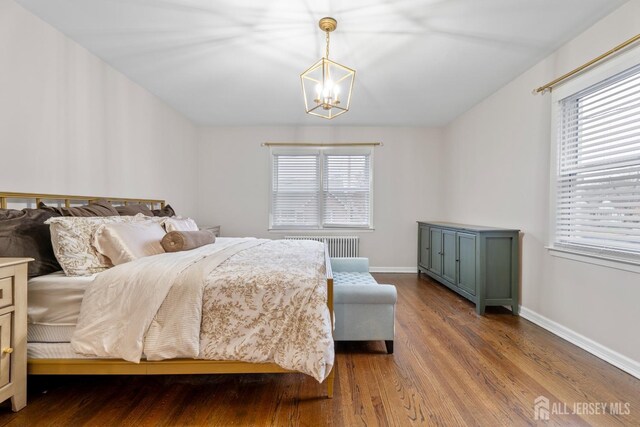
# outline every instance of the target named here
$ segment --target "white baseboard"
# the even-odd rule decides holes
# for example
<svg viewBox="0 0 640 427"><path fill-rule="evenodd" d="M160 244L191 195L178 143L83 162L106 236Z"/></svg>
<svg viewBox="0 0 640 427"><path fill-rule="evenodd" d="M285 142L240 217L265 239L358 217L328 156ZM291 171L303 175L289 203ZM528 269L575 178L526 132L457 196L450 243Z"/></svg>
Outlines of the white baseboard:
<svg viewBox="0 0 640 427"><path fill-rule="evenodd" d="M635 377L640 379L640 362L631 359L580 334L544 316L525 307L520 306L520 316L545 329L573 344L583 349L601 359L613 365Z"/></svg>
<svg viewBox="0 0 640 427"><path fill-rule="evenodd" d="M373 273L413 273L417 274L417 267L370 267L369 271Z"/></svg>

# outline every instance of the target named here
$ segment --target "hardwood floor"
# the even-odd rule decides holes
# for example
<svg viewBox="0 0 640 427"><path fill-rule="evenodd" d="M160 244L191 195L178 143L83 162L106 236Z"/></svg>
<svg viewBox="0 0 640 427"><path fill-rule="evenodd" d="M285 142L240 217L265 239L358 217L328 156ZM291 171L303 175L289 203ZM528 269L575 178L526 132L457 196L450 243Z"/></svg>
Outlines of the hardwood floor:
<svg viewBox="0 0 640 427"><path fill-rule="evenodd" d="M408 274L375 274L379 282L396 284L398 291L395 355L386 355L384 342L338 344L336 389L334 399L324 399L325 388L309 377L299 374L191 376L29 377L28 406L17 414L12 413L7 403L0 407L0 425L222 425L330 425L345 426L368 425L536 425L640 425L640 381L527 321L510 315L506 309L488 309L486 316L478 316L470 303L429 279ZM556 408L567 409L567 414L551 414L547 423L534 421L534 398L545 395ZM607 414L572 414L574 404L585 405L607 402ZM613 402L622 402L619 413L630 409L630 414L610 414ZM582 410L596 409L592 406L578 406Z"/></svg>

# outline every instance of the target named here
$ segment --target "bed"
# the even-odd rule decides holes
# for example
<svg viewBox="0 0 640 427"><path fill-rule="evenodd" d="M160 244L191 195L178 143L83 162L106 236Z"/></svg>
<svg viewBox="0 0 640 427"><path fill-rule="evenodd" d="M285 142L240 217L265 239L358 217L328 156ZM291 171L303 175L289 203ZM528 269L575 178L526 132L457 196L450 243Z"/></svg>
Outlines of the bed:
<svg viewBox="0 0 640 427"><path fill-rule="evenodd" d="M56 273L32 279L29 284L29 344L28 373L34 375L77 375L130 374L134 375L155 374L219 374L308 372L303 370L282 368L282 363L256 363L231 360L209 360L191 357L182 357L160 360L148 360L146 354L138 363L135 356L119 359L108 357L84 356L70 350L68 341L71 333L78 334L78 330L74 330L74 323L79 315L78 310L87 287L95 280L108 280L108 276L116 277L117 270L121 265L93 277L73 278ZM156 206L165 207L165 201L152 199L128 199L57 195L14 193L0 193L0 206L6 208L9 200L56 201L67 206L80 202L87 202L100 199L123 203L144 203L152 207ZM322 252L322 285L328 311L329 334L333 328L333 279L328 254L325 248ZM322 376L314 375L319 381L324 377L328 398L333 396L334 369L332 352L331 364ZM258 242L245 241L232 243L272 249L269 242ZM89 333L84 336L89 342L93 334ZM47 306L47 301L54 301L54 307ZM143 266L132 266L138 261L133 261L131 267L141 269ZM80 338L73 343L83 342ZM61 302L55 308L55 301Z"/></svg>

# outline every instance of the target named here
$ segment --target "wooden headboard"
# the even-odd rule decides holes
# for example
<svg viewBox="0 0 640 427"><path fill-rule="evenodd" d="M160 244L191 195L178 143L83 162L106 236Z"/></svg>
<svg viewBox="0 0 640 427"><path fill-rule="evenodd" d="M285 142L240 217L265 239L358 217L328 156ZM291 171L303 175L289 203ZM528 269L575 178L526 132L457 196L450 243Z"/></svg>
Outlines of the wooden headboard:
<svg viewBox="0 0 640 427"><path fill-rule="evenodd" d="M126 205L131 203L148 205L153 210L158 204L160 208L165 208L165 201L157 199L147 199L110 197L88 196L66 195L31 193L7 192L0 191L0 208L6 209L8 201L13 200L19 201L24 200L34 200L37 207L40 201L52 201L64 203L65 207L69 207L74 203L88 203L99 200L105 200L120 205Z"/></svg>

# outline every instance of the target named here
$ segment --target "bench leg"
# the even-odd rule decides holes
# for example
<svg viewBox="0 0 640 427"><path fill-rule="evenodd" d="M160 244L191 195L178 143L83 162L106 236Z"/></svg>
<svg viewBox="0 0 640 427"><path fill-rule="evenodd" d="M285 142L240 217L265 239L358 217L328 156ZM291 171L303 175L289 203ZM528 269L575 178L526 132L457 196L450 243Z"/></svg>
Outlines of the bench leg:
<svg viewBox="0 0 640 427"><path fill-rule="evenodd" d="M393 354L394 350L394 341L392 340L386 340L385 343L386 349L388 354Z"/></svg>

